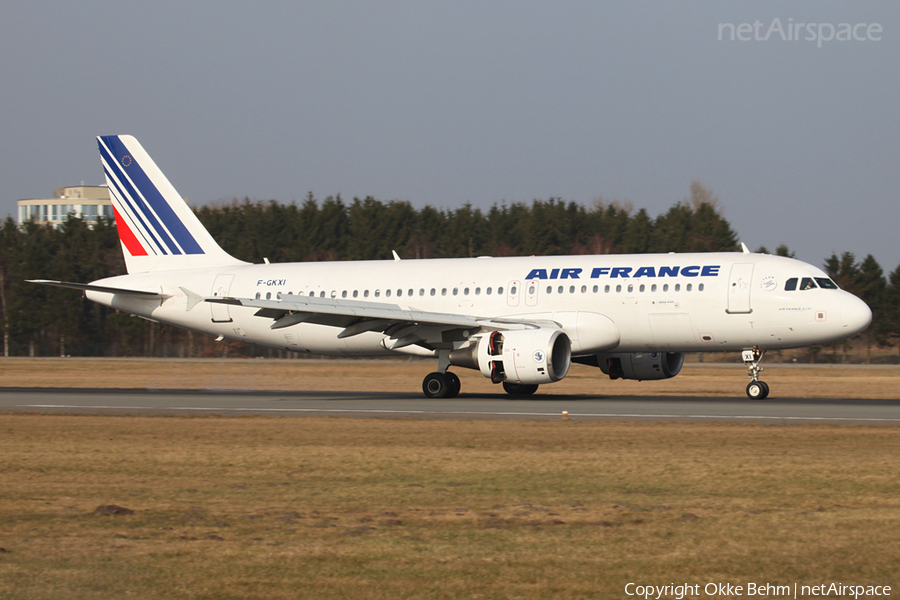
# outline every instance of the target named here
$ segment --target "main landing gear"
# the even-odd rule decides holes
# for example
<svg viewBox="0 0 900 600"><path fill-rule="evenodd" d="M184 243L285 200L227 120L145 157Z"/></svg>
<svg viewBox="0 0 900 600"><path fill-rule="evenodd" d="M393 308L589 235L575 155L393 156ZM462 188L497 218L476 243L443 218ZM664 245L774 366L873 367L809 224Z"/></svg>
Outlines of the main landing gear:
<svg viewBox="0 0 900 600"><path fill-rule="evenodd" d="M459 377L450 371L444 372L435 372L431 373L424 378L422 388L426 397L431 398L454 398L459 394L461 387L461 383Z"/></svg>
<svg viewBox="0 0 900 600"><path fill-rule="evenodd" d="M769 393L769 387L765 382L759 381L759 373L764 370L760 365L764 352L757 346L753 348L742 352L742 356L744 363L748 368L747 373L751 380L746 389L746 393L750 399L759 400L765 399Z"/></svg>
<svg viewBox="0 0 900 600"><path fill-rule="evenodd" d="M505 391L510 395L515 397L530 396L536 392L538 388L538 384L524 384L507 382L503 382L502 385Z"/></svg>

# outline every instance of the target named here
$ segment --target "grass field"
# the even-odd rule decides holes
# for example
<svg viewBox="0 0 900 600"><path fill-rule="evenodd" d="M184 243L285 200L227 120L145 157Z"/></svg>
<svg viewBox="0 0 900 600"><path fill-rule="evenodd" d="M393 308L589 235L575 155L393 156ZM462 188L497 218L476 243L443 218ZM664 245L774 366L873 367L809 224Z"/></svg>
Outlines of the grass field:
<svg viewBox="0 0 900 600"><path fill-rule="evenodd" d="M73 416L0 414L0 597L13 599L228 598L623 598L626 582L649 584L726 582L823 583L897 585L900 560L900 437L896 428L549 422L366 420L330 418L274 418ZM92 514L98 506L111 504L134 510L131 515L105 516Z"/></svg>
<svg viewBox="0 0 900 600"><path fill-rule="evenodd" d="M422 379L436 367L433 360L376 360L206 360L0 359L0 387L72 387L105 388L295 390L335 391L365 391L375 388L387 392L416 393L420 391ZM555 384L542 386L538 393L613 396L673 395L743 397L748 378L742 365L710 366L687 364L676 378L659 381L611 381L596 368L574 365L565 379ZM773 389L770 397L875 398L900 398L900 368L800 367L772 365L761 376ZM502 393L501 388L492 384L478 372L467 369L453 369L461 377L463 393Z"/></svg>
<svg viewBox="0 0 900 600"><path fill-rule="evenodd" d="M324 418L89 416L0 414L0 599L184 599L625 598L626 583L662 585L674 583L868 584L900 587L900 430L895 427L866 427L403 420ZM360 390L415 392L431 363L379 361L152 361L0 360L0 386ZM562 382L541 389L552 393L742 395L746 377L740 364L732 368L690 366L676 379L656 382L609 382L593 370L578 367ZM764 377L781 396L896 397L898 371L894 369L816 369L776 367ZM464 392L497 391L479 374L462 370ZM133 514L94 515L101 505L119 505Z"/></svg>

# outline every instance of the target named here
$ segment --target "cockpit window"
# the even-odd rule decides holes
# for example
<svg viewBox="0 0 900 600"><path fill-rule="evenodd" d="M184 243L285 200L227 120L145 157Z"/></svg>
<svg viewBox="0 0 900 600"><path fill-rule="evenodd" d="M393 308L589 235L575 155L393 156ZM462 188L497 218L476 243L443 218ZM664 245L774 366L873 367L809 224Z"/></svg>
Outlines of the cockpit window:
<svg viewBox="0 0 900 600"><path fill-rule="evenodd" d="M785 283L785 291L795 291L797 286L798 278L789 278Z"/></svg>
<svg viewBox="0 0 900 600"><path fill-rule="evenodd" d="M825 289L839 289L837 285L829 278L815 278L815 280L818 284L820 288Z"/></svg>
<svg viewBox="0 0 900 600"><path fill-rule="evenodd" d="M800 290L802 291L817 288L816 284L812 278L805 277L801 279L800 286Z"/></svg>

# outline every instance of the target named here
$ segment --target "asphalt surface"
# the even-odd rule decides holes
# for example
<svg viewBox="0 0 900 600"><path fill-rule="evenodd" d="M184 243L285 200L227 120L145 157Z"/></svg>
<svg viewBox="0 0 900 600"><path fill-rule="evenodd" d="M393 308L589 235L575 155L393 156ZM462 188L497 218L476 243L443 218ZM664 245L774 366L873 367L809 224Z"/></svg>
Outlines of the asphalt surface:
<svg viewBox="0 0 900 600"><path fill-rule="evenodd" d="M752 401L744 397L713 398L705 397L633 397L548 395L540 394L526 399L515 399L505 395L461 395L454 399L427 399L419 394L364 392L287 392L251 391L105 389L0 388L0 411L75 414L193 414L291 416L340 416L358 418L479 419L514 420L560 420L566 410L568 419L580 421L695 422L721 422L769 424L900 425L900 400L818 399L779 398Z"/></svg>

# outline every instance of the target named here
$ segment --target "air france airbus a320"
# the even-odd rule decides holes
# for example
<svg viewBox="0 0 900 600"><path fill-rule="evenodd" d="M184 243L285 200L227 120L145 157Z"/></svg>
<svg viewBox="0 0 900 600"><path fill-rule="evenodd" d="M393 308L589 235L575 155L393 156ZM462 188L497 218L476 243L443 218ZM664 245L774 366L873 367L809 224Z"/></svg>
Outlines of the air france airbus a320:
<svg viewBox="0 0 900 600"><path fill-rule="evenodd" d="M686 352L741 351L751 379L746 391L750 398L765 399L770 389L759 378L764 351L831 343L858 334L868 327L873 313L863 301L841 289L820 269L795 259L751 253L722 253L571 256L402 260L306 263L248 264L229 255L215 241L134 137L122 135L97 138L128 274L84 284L41 280L36 282L83 290L88 299L150 320L232 340L304 353L340 356L403 354L437 358L437 371L425 376L422 387L427 398L454 397L460 392L460 380L449 367L474 368L513 395L533 394L540 385L562 380L573 362L596 366L612 379L655 380L678 375Z"/></svg>

